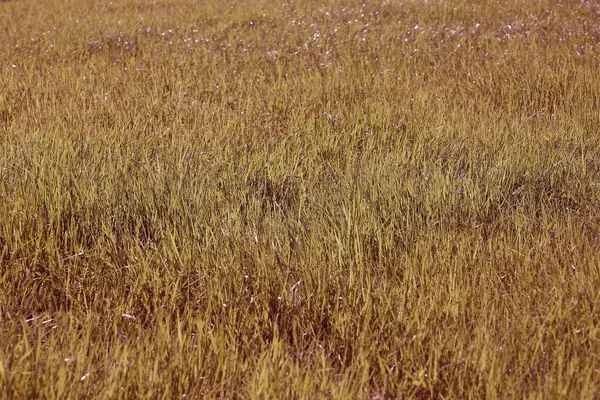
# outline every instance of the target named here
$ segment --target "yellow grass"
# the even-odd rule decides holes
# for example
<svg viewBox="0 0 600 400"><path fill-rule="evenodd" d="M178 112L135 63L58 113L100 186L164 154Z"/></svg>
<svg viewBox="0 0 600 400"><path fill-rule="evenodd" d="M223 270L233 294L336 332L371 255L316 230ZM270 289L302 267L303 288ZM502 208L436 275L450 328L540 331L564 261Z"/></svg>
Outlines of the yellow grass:
<svg viewBox="0 0 600 400"><path fill-rule="evenodd" d="M253 398L257 399L528 398L599 398L600 387L600 7L593 1L368 1L96 0L0 1L0 398Z"/></svg>

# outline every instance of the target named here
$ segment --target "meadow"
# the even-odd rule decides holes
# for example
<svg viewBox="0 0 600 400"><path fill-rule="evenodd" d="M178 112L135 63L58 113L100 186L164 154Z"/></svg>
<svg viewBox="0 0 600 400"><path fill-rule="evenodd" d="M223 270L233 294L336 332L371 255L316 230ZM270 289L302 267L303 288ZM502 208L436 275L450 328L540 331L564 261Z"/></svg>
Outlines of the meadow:
<svg viewBox="0 0 600 400"><path fill-rule="evenodd" d="M524 0L485 1L215 0L17 0L0 2L0 398L245 399L591 399L600 397L600 5L594 1Z"/></svg>

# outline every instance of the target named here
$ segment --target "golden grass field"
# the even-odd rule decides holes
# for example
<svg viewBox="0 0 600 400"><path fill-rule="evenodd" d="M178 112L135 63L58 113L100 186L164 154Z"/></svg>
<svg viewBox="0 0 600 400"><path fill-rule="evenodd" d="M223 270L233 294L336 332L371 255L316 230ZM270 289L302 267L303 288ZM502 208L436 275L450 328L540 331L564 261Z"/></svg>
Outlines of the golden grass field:
<svg viewBox="0 0 600 400"><path fill-rule="evenodd" d="M594 1L540 0L536 1L164 0L17 0L0 2L0 397L8 399L120 398L125 399L596 399L600 397L600 5Z"/></svg>

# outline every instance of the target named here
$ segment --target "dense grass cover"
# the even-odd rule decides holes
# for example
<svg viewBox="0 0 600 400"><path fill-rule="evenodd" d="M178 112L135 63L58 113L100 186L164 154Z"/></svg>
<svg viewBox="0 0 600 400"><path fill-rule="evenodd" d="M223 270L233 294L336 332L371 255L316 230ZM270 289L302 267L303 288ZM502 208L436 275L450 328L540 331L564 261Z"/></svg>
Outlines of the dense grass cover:
<svg viewBox="0 0 600 400"><path fill-rule="evenodd" d="M600 8L594 1L352 1L112 0L0 1L0 398L302 398L306 399L475 398L599 398L600 386Z"/></svg>

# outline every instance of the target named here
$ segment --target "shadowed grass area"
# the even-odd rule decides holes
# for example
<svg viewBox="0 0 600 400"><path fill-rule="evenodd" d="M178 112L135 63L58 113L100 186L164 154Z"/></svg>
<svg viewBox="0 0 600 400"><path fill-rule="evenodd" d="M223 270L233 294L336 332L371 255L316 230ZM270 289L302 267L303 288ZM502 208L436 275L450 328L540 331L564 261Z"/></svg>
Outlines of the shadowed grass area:
<svg viewBox="0 0 600 400"><path fill-rule="evenodd" d="M597 398L600 393L600 48L600 7L593 2L537 1L474 2L450 1L353 2L345 0L304 1L74 0L38 2L25 0L0 2L0 398L367 398Z"/></svg>

